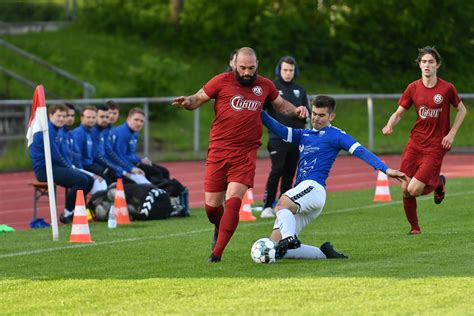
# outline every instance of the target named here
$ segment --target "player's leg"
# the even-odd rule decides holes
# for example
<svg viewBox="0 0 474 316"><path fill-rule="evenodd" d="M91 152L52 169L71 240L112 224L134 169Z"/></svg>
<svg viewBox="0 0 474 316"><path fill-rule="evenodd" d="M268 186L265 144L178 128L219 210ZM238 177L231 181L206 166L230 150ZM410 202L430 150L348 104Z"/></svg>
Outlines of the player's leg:
<svg viewBox="0 0 474 316"><path fill-rule="evenodd" d="M282 141L274 139L270 139L267 148L270 155L271 161L271 170L266 183L264 194L264 211L261 215L265 214L263 217L274 217L273 214L266 214L268 208L271 208L276 198L279 183L285 167L285 159L286 153L283 148L280 144ZM286 191L280 192L282 193Z"/></svg>
<svg viewBox="0 0 474 316"><path fill-rule="evenodd" d="M94 184L94 180L89 176L83 173L71 168L66 168L53 166L53 175L55 183L63 187L68 188L68 192L66 196L66 202L65 209L61 215L60 220L64 223L70 223L75 209L76 194L78 190L82 190L85 198L89 192L92 188Z"/></svg>
<svg viewBox="0 0 474 316"><path fill-rule="evenodd" d="M282 195L275 209L277 218L275 222L271 237L274 241L278 242L277 251L277 257L283 257L291 249L299 249L301 244L298 239L297 236L302 229L319 215L324 206L326 194L324 188L319 184L312 180L307 180L298 184L296 187L289 190ZM315 249L310 247L302 247L304 248L292 253L297 257L314 258L315 253ZM321 254L317 252L319 259ZM293 258L291 254L289 256Z"/></svg>
<svg viewBox="0 0 474 316"><path fill-rule="evenodd" d="M445 190L446 178L444 175L440 175L439 177L439 181L438 185L434 191L434 198L435 204L439 204L444 200L445 194Z"/></svg>
<svg viewBox="0 0 474 316"><path fill-rule="evenodd" d="M239 213L243 196L247 192L248 188L252 187L255 173L256 163L256 156L257 148L245 154L240 154L219 162L224 166L213 173L209 172L209 177L216 176L217 179L211 180L220 182L219 186L227 184L225 202L225 209L220 222L217 241L209 262L216 262L220 261L223 251L233 235L239 222ZM214 190L208 190L209 185L207 183L212 183L210 179L206 178L206 192L218 192L217 187L214 187ZM206 166L206 177L208 176L208 172L211 168Z"/></svg>
<svg viewBox="0 0 474 316"><path fill-rule="evenodd" d="M218 230L218 234L216 243L211 255L210 262L219 262L224 250L234 233L239 223L239 213L242 200L248 189L247 185L235 182L230 182L228 186L226 194L225 209L220 222Z"/></svg>
<svg viewBox="0 0 474 316"><path fill-rule="evenodd" d="M211 241L211 251L214 250L217 240L219 231L219 227L224 211L224 201L225 191L220 192L205 192L205 208L206 214L210 223L214 224L214 232Z"/></svg>
<svg viewBox="0 0 474 316"><path fill-rule="evenodd" d="M407 190L410 196L416 197L428 194L432 192L436 189L442 189L444 185L445 181L445 177L440 175L441 166L444 154L432 154L430 155L422 155L418 157L418 162L416 170L408 184Z"/></svg>
<svg viewBox="0 0 474 316"><path fill-rule="evenodd" d="M434 200L435 204L439 204L443 201L445 194L445 187L446 179L444 175L440 175L441 168L443 159L445 154L444 151L437 154L433 154L424 156L421 165L419 169L415 175L416 179L426 184L422 191L421 195L425 195L434 192Z"/></svg>
<svg viewBox="0 0 474 316"><path fill-rule="evenodd" d="M217 242L220 224L224 211L224 204L226 185L226 174L227 170L224 163L222 161L214 162L209 159L206 161L204 182L205 190L205 208L206 214L210 223L214 224L214 230L211 241L211 250L213 251Z"/></svg>
<svg viewBox="0 0 474 316"><path fill-rule="evenodd" d="M152 164L152 165L155 169L159 170L164 178L170 180L170 174L169 170L165 167L155 163Z"/></svg>
<svg viewBox="0 0 474 316"><path fill-rule="evenodd" d="M292 188L293 184L293 180L295 175L299 158L299 151L298 147L292 144L288 143L285 158L284 169L281 180L280 192L282 194Z"/></svg>
<svg viewBox="0 0 474 316"><path fill-rule="evenodd" d="M144 171L146 178L153 184L158 186L167 180L161 169L157 168L152 165L142 164L144 163L139 163L138 162L137 167Z"/></svg>
<svg viewBox="0 0 474 316"><path fill-rule="evenodd" d="M402 182L401 187L403 195L403 206L406 217L410 225L410 230L409 234L419 234L421 231L418 223L417 210L417 206L416 197L412 196L408 190L409 183L411 183L413 179L411 178L414 176L420 165L421 156L417 151L412 149L409 142L404 151L402 156L402 160L400 170L406 174L410 179L408 182Z"/></svg>

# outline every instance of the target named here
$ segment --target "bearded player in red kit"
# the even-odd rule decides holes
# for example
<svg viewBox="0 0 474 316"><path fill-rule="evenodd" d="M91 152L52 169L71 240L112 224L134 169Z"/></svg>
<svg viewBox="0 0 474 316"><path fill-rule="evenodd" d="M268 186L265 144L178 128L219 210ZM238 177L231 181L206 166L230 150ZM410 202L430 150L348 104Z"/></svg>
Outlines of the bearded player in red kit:
<svg viewBox="0 0 474 316"><path fill-rule="evenodd" d="M402 182L403 202L405 213L411 228L408 234L413 235L421 234L421 230L418 222L416 197L434 192L434 202L439 205L445 197L445 187L446 179L444 175L440 175L441 166L444 156L451 148L456 134L466 115L466 107L460 99L457 91L453 84L443 80L436 75L441 63L441 56L435 48L427 46L419 50L419 54L416 62L421 70L421 78L409 84L398 102L399 108L392 114L382 132L387 135L391 134L395 125L399 122L405 112L414 104L417 112L417 120L411 131L410 137L402 156L400 171L404 172L409 178L409 182ZM457 112L452 127L450 127L450 105L453 105Z"/></svg>
<svg viewBox="0 0 474 316"><path fill-rule="evenodd" d="M258 61L255 51L247 46L238 50L235 61L234 71L222 73L214 77L203 86L196 94L189 96L182 96L173 100L173 105L191 110L195 109L211 99L215 99L214 108L215 114L210 133L210 139L205 169L205 208L209 221L215 226L212 244L212 253L207 262L213 263L219 262L225 248L235 231L239 221L239 212L243 196L249 188L253 186L256 164L257 149L261 146L262 126L260 115L265 101L270 101L278 111L284 114L296 117L305 118L309 115L305 106L296 107L281 97L271 80L257 74Z"/></svg>

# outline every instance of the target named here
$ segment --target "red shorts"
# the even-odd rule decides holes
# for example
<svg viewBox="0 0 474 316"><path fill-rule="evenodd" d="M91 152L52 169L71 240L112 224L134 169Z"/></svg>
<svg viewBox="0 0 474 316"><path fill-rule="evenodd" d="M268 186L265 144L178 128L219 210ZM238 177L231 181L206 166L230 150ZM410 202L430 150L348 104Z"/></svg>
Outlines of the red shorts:
<svg viewBox="0 0 474 316"><path fill-rule="evenodd" d="M414 177L428 186L438 186L440 171L443 159L446 152L444 151L436 153L425 153L416 148L409 142L406 147L403 153L400 171L404 172L408 176L412 178Z"/></svg>
<svg viewBox="0 0 474 316"><path fill-rule="evenodd" d="M257 148L248 152L223 158L219 158L212 155L212 151L209 151L205 167L205 180L204 182L205 192L221 192L226 191L228 183L235 182L246 185L250 188L253 187L253 183L255 174Z"/></svg>

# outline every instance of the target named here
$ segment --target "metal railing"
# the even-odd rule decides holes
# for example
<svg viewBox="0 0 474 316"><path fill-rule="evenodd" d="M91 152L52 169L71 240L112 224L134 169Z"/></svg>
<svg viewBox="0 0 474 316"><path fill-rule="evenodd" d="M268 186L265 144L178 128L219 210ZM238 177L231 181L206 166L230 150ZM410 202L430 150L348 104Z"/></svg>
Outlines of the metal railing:
<svg viewBox="0 0 474 316"><path fill-rule="evenodd" d="M7 49L12 51L17 54L38 64L42 66L48 70L61 76L68 80L80 85L83 91L83 98L86 99L92 97L96 90L94 86L91 84L78 78L62 69L52 65L38 57L0 38L0 45ZM5 74L10 75L9 72L19 76L10 70L4 68L7 72L3 71ZM19 79L14 76L11 77L17 80ZM21 79L20 82L25 83Z"/></svg>
<svg viewBox="0 0 474 316"><path fill-rule="evenodd" d="M169 106L175 97L153 97L149 98L108 98L86 99L64 100L57 99L51 100L47 100L48 104L62 103L66 101L80 106L88 104L92 105L105 104L107 101L112 100L119 104L142 104L145 115L145 123L143 129L143 150L145 156L149 156L149 145L150 141L149 132L149 108L151 104L165 104ZM367 104L367 110L368 124L367 128L368 136L368 148L373 151L374 145L374 100L381 99L398 99L402 94L327 94L338 100L366 100ZM12 106L24 107L24 115L23 122L25 122L25 133L22 135L8 135L0 136L0 140L17 139L26 135L27 124L29 117L32 100L0 100L0 108L7 105ZM197 156L201 150L199 141L200 119L200 113L199 108L193 111L194 116L193 131L193 150ZM465 94L459 94L462 99L474 99L474 93L469 93ZM318 95L307 95L310 101ZM3 114L0 111L0 120Z"/></svg>

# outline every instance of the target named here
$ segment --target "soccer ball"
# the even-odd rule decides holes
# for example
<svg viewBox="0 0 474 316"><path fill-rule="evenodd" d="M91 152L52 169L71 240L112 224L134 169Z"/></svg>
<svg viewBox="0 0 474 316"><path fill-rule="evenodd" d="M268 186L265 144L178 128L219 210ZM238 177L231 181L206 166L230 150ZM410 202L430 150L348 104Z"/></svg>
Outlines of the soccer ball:
<svg viewBox="0 0 474 316"><path fill-rule="evenodd" d="M268 238L261 238L254 243L251 249L251 257L254 262L259 263L271 263L275 262L275 254L276 252L275 247L276 245L274 241Z"/></svg>

